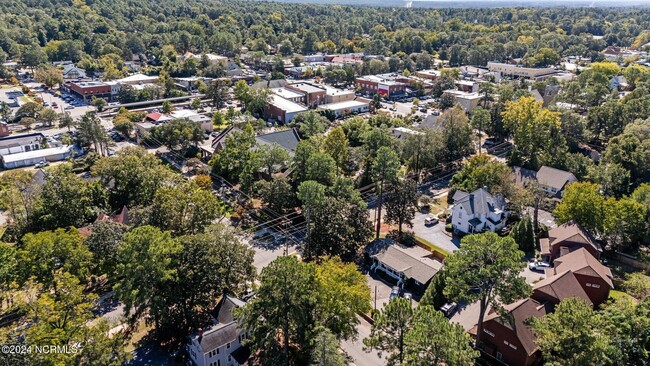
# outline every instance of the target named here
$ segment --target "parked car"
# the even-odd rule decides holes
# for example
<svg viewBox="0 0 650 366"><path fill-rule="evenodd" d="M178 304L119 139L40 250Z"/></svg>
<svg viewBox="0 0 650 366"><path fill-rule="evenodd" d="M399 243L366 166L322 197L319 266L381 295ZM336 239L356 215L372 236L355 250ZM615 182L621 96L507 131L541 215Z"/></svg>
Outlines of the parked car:
<svg viewBox="0 0 650 366"><path fill-rule="evenodd" d="M536 261L532 261L534 262L530 262L528 266L530 270L537 271L545 271L543 270L547 268L551 268L551 267L550 263L546 262Z"/></svg>
<svg viewBox="0 0 650 366"><path fill-rule="evenodd" d="M439 218L435 216L429 216L425 218L425 226L431 226L436 224L439 223Z"/></svg>
<svg viewBox="0 0 650 366"><path fill-rule="evenodd" d="M397 286L393 286L392 289L391 293L389 297L389 300L391 300L396 297L399 297L400 293L401 292L399 287Z"/></svg>
<svg viewBox="0 0 650 366"><path fill-rule="evenodd" d="M440 309L440 311L442 311L445 316L450 317L452 316L455 311L457 307L457 303L455 302L451 302L443 305Z"/></svg>
<svg viewBox="0 0 650 366"><path fill-rule="evenodd" d="M422 108L421 107L420 112L425 113L427 112L427 109L426 108Z"/></svg>
<svg viewBox="0 0 650 366"><path fill-rule="evenodd" d="M35 168L41 168L49 166L49 162L45 161L41 161L41 162L36 163L34 167Z"/></svg>
<svg viewBox="0 0 650 366"><path fill-rule="evenodd" d="M48 107L50 106L50 103L46 102L43 102L43 106Z"/></svg>
<svg viewBox="0 0 650 366"><path fill-rule="evenodd" d="M70 110L74 109L74 106L70 105L67 106L63 109L67 110Z"/></svg>
<svg viewBox="0 0 650 366"><path fill-rule="evenodd" d="M407 293L409 292L403 294L403 298L410 300L412 300L412 293Z"/></svg>

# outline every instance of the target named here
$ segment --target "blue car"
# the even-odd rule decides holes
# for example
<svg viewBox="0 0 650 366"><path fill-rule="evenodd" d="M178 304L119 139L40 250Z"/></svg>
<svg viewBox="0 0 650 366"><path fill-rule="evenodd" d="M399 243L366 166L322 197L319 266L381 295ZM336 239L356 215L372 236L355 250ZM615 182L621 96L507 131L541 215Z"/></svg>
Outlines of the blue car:
<svg viewBox="0 0 650 366"><path fill-rule="evenodd" d="M389 300L391 300L396 297L399 297L400 295L400 288L398 286L394 286L392 289L391 293L389 297Z"/></svg>

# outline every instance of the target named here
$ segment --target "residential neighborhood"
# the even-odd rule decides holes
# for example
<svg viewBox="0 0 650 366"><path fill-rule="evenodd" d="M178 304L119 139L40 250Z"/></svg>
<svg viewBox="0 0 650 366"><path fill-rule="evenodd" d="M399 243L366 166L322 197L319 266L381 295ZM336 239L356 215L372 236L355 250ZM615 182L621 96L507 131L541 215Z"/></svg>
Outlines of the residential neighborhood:
<svg viewBox="0 0 650 366"><path fill-rule="evenodd" d="M646 365L650 360L650 164L650 13L647 6L525 5L390 3L372 5L198 0L128 1L56 1L37 3L19 0L0 5L0 62L0 365L383 366L431 366Z"/></svg>

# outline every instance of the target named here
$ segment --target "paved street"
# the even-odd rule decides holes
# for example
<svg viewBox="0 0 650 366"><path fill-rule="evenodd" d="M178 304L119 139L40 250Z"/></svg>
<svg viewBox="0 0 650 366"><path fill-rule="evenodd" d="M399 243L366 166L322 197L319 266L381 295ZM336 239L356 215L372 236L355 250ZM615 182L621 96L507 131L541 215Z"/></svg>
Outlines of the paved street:
<svg viewBox="0 0 650 366"><path fill-rule="evenodd" d="M351 357L353 363L357 366L381 366L386 365L386 361L384 357L379 357L376 351L367 352L363 351L363 344L362 339L370 335L371 325L361 317L357 316L360 322L359 326L357 328L358 332L358 336L356 340L343 341L341 344L341 348Z"/></svg>

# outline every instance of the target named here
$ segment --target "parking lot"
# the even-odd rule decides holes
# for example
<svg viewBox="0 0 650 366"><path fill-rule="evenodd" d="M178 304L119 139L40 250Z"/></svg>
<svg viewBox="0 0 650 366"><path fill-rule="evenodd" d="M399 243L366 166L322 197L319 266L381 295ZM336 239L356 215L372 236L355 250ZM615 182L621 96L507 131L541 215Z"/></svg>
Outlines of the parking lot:
<svg viewBox="0 0 650 366"><path fill-rule="evenodd" d="M431 215L427 214L424 214L420 212L416 212L413 224L413 230L416 236L421 238L451 253L459 248L460 244L460 239L457 237L450 237L445 231L445 222L440 222L434 225L428 226L425 225L425 218Z"/></svg>

